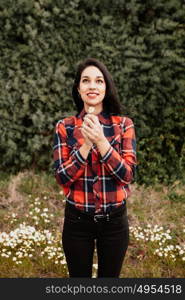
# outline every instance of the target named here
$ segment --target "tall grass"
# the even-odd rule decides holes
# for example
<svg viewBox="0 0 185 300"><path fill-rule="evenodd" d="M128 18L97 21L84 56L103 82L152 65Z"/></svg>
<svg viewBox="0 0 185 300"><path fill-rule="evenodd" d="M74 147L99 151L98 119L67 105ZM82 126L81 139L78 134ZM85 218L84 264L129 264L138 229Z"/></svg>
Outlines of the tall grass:
<svg viewBox="0 0 185 300"><path fill-rule="evenodd" d="M0 277L5 277L9 278L16 277L68 277L68 271L61 243L61 235L63 223L63 215L65 204L64 196L52 175L44 173L37 174L33 172L28 172L20 173L15 176L0 174ZM120 277L125 278L133 277L137 278L172 277L176 278L185 276L185 203L185 184L176 181L173 186L168 187L160 185L153 187L148 187L132 185L132 193L127 203L130 228L130 243L123 266ZM96 252L94 258L94 277L96 276L97 262Z"/></svg>

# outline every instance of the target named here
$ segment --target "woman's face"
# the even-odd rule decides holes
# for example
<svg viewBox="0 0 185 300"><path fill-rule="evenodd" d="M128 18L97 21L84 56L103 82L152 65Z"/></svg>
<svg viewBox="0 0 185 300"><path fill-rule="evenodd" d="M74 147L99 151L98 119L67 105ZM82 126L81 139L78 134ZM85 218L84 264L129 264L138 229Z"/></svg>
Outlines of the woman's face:
<svg viewBox="0 0 185 300"><path fill-rule="evenodd" d="M88 112L88 108L91 106L95 108L96 113L98 113L102 111L103 107L103 100L105 96L106 90L106 85L105 80L103 74L97 67L93 66L88 66L88 67L84 69L81 75L80 83L79 84L78 91L81 96L81 98L84 103L84 107L86 112Z"/></svg>

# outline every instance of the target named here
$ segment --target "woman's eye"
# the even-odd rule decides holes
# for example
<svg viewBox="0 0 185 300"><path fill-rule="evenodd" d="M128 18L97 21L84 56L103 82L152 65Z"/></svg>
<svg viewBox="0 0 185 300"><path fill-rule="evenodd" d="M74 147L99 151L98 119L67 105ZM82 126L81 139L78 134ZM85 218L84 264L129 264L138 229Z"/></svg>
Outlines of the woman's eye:
<svg viewBox="0 0 185 300"><path fill-rule="evenodd" d="M104 82L101 80L97 80L98 83L102 84Z"/></svg>
<svg viewBox="0 0 185 300"><path fill-rule="evenodd" d="M96 83L101 84L103 84L103 80L99 79L96 81ZM84 79L83 78L82 83L88 83L89 81L89 79Z"/></svg>

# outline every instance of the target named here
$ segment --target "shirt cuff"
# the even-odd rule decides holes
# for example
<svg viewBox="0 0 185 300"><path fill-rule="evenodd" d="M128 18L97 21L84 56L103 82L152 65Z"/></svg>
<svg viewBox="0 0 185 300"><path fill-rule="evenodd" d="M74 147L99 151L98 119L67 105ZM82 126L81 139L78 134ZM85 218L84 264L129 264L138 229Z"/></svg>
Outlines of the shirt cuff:
<svg viewBox="0 0 185 300"><path fill-rule="evenodd" d="M105 162L108 160L111 155L112 151L113 151L113 147L111 146L107 152L100 160L100 162L104 163Z"/></svg>
<svg viewBox="0 0 185 300"><path fill-rule="evenodd" d="M79 150L77 150L74 155L76 159L77 159L80 164L85 164L83 165L87 164L87 161L81 156L83 155L81 155Z"/></svg>

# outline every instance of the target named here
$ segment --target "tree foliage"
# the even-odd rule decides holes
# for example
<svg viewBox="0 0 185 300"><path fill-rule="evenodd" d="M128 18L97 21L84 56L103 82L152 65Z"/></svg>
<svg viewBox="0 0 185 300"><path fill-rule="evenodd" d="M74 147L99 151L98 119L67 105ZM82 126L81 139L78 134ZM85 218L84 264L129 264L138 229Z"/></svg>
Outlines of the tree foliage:
<svg viewBox="0 0 185 300"><path fill-rule="evenodd" d="M52 148L54 127L57 121L65 116L75 114L75 107L72 100L71 90L77 63L87 57L96 57L106 64L112 75L116 84L120 100L125 109L125 114L129 115L134 121L137 135L138 169L136 178L137 182L149 184L156 182L170 183L183 177L185 162L185 145L184 140L185 118L185 57L184 53L185 45L185 4L183 0L150 0L146 1L138 0L117 0L111 1L101 0L16 0L0 0L0 91L0 149L1 153L0 160L1 169L10 172L18 171L25 168L34 167L41 169L50 170L52 163Z"/></svg>

